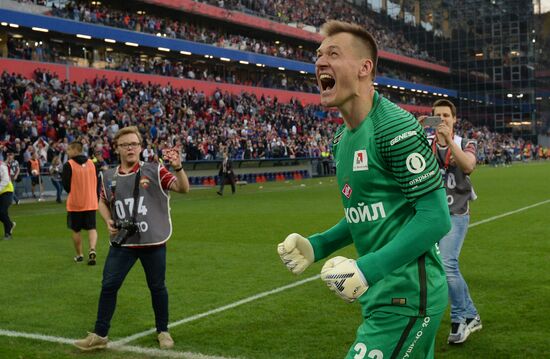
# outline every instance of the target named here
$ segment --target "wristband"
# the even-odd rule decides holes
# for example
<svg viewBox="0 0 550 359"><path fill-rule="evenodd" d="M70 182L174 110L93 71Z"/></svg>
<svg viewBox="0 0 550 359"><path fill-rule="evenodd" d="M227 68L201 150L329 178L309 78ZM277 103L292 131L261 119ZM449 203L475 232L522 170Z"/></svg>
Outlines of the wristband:
<svg viewBox="0 0 550 359"><path fill-rule="evenodd" d="M174 168L174 171L177 172L182 171L183 170L183 166L178 167L180 168Z"/></svg>

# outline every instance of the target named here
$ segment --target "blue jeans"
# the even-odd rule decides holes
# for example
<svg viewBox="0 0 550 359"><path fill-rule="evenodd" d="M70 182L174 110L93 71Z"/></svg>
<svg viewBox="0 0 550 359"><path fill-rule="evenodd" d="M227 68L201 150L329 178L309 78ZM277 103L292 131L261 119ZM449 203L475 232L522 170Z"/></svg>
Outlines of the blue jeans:
<svg viewBox="0 0 550 359"><path fill-rule="evenodd" d="M102 287L99 301L97 319L94 332L100 336L107 336L110 327L110 323L116 307L117 293L121 286L126 276L137 260L139 259L144 269L148 286L151 293L152 304L155 316L155 320L157 332L167 331L168 319L168 293L165 284L166 258L166 245L152 247L138 248L110 247L106 260L103 273Z"/></svg>
<svg viewBox="0 0 550 359"><path fill-rule="evenodd" d="M16 184L17 183L13 182L14 188L13 195L12 199L13 197L13 202L17 204L18 204L19 200L19 199L17 195L17 189Z"/></svg>
<svg viewBox="0 0 550 359"><path fill-rule="evenodd" d="M468 287L459 269L459 256L468 228L470 215L451 215L451 219L452 227L450 232L440 240L439 246L448 284L450 301L451 301L451 323L460 323L470 318L474 318L478 313L470 296Z"/></svg>
<svg viewBox="0 0 550 359"><path fill-rule="evenodd" d="M51 181L54 186L56 190L56 200L57 202L61 202L61 197L63 189L62 186L62 182L57 180L51 179Z"/></svg>

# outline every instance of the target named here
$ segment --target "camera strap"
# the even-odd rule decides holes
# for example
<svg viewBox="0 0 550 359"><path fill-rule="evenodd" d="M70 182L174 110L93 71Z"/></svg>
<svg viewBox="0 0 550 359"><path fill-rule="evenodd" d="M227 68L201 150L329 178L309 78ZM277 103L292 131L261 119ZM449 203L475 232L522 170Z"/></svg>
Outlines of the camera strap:
<svg viewBox="0 0 550 359"><path fill-rule="evenodd" d="M135 175L135 180L134 184L133 193L134 204L132 210L132 221L135 222L137 214L138 207L139 193L139 186L141 175L141 164L139 168ZM116 184L111 186L111 202L110 200L111 214L114 220L116 220L115 216L116 214L115 204L116 194L116 186L118 174L118 168L113 175L113 182Z"/></svg>
<svg viewBox="0 0 550 359"><path fill-rule="evenodd" d="M134 207L132 213L132 222L135 223L138 210L139 190L139 186L141 174L141 165L136 173L134 186L133 193L134 203Z"/></svg>

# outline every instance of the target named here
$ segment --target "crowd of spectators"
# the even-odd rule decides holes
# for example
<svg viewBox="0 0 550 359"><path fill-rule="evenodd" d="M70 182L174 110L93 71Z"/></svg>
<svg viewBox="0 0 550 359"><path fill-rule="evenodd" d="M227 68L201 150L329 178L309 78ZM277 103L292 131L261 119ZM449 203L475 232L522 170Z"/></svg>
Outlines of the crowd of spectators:
<svg viewBox="0 0 550 359"><path fill-rule="evenodd" d="M377 76L379 76L396 79L409 82L428 85L438 87L445 88L449 88L450 84L449 79L442 76L438 76L434 74L430 74L429 72L421 72L408 69L401 67L390 67L383 64L378 63L377 68Z"/></svg>
<svg viewBox="0 0 550 359"><path fill-rule="evenodd" d="M319 89L313 77L302 75L292 72L283 73L270 70L262 70L247 71L243 68L239 69L234 66L218 66L206 63L200 65L191 63L191 61L173 60L166 58L154 57L150 57L146 59L133 57L125 54L117 54L118 57L108 55L108 61L109 65L105 68L116 70L139 73L155 74L159 75L223 83L260 87L273 88L285 90L312 93L319 93Z"/></svg>
<svg viewBox="0 0 550 359"><path fill-rule="evenodd" d="M365 8L361 8L346 1L333 0L321 2L317 0L276 0L266 1L244 0L205 0L206 3L227 9L250 13L262 17L269 17L273 20L285 23L296 23L304 26L308 25L318 28L328 20L335 19L359 24L366 28L374 37L381 49L402 55L434 62L443 62L429 55L427 51L420 49L417 44L410 43L406 38L402 30L390 29L377 20L378 14L371 12L367 13Z"/></svg>
<svg viewBox="0 0 550 359"><path fill-rule="evenodd" d="M312 76L303 75L293 72L270 71L269 69L254 69L254 71L246 71L244 67L240 68L228 65L221 66L214 62L197 63L190 59L173 59L159 56L137 57L125 53L111 52L101 53L98 61L103 63L105 69L156 75L242 85L280 89L285 90L312 93L319 93L318 87ZM8 57L12 58L39 61L62 63L73 65L85 63L90 67L101 67L98 63L94 63L88 58L78 58L74 53L70 55L63 53L66 49L55 43L46 41L35 41L8 37Z"/></svg>
<svg viewBox="0 0 550 359"><path fill-rule="evenodd" d="M297 46L286 43L275 43L257 38L229 32L225 29L206 26L196 23L147 14L137 14L131 11L112 8L101 5L92 5L88 2L70 2L63 8L53 8L51 14L57 16L90 23L95 23L142 32L210 44L216 46L309 62L315 62L314 46L308 49L302 45ZM438 62L435 58L431 57L428 53L406 39L403 32L398 30L391 30L365 13L356 6L344 1L324 2L321 7L317 1L298 0L272 1L262 1L232 0L209 2L215 5L241 11L250 12L262 17L269 16L274 17L285 23L293 22L318 27L329 19L337 19L361 24L375 37L381 49L406 56L422 59L433 62Z"/></svg>
<svg viewBox="0 0 550 359"><path fill-rule="evenodd" d="M287 58L307 62L315 62L315 53L313 49L309 50L300 45L294 46L287 43L276 43L235 33L231 33L221 28L207 27L198 23L194 23L184 20L176 20L148 14L137 14L133 12L102 6L95 6L85 2L80 3L70 2L63 8L52 8L51 15L71 19L78 21L98 24L164 36L169 38L180 39L203 43L220 47L257 53L265 55Z"/></svg>
<svg viewBox="0 0 550 359"><path fill-rule="evenodd" d="M240 50L259 52L274 56L291 57L309 62L315 59L313 52L300 47L294 48L285 44L275 45L265 41L253 40L241 35L232 35L225 33L223 29L208 29L204 26L158 17L148 14L137 14L128 10L119 10L99 5L93 5L89 2L69 2L62 8L52 7L52 14L82 21L126 28L130 30L161 34L171 37L216 44L217 46L234 47ZM260 74L256 71L238 71L227 66L222 67L206 64L198 66L190 61L157 56L145 59L125 54L116 54L112 52L99 53L105 68L117 70L203 80L224 83L239 84L313 93L319 93L317 85L311 78L290 72L285 74L270 72ZM8 38L9 57L63 63L69 58L63 54L64 49L53 43L30 41ZM437 79L425 77L396 69L380 67L379 71L380 75L403 80L421 83L431 83L444 87L445 84L437 84ZM352 21L362 20L373 23L368 26L375 27L377 23L364 16L356 6L344 2L340 4L328 4L328 9L334 9L339 14L345 14ZM242 8L248 6L263 8L260 2L216 2L216 5ZM265 2L264 14L270 6L280 12L287 6L276 2ZM400 35L386 36L383 27L374 32L378 36L387 37L387 41L399 41ZM300 16L311 13L311 3L304 1L305 10ZM413 104L425 104L414 97L409 101ZM412 48L410 55L418 55L418 49ZM93 64L89 55L89 65L97 68L97 63ZM403 51L409 47L399 45ZM253 44L251 48L245 47ZM305 57L299 55L305 53Z"/></svg>
<svg viewBox="0 0 550 359"><path fill-rule="evenodd" d="M60 56L56 46L52 46L46 41L31 41L20 38L16 38L12 36L8 36L7 41L7 57L12 58L21 59L44 62L54 62L58 63L61 62Z"/></svg>
<svg viewBox="0 0 550 359"><path fill-rule="evenodd" d="M129 72L158 75L223 83L270 88L310 93L319 93L318 86L312 76L302 75L296 73L264 70L246 71L233 66L218 66L214 63L206 62L200 65L194 63L190 60L180 59L176 60L158 56L143 58L115 52L107 52L104 58L100 58L108 69ZM46 41L32 41L8 37L8 56L12 58L40 61L75 64L71 59L58 48L58 44ZM390 69L380 65L378 75L418 83L433 83L435 79L416 74L410 74L403 70ZM434 99L427 96L413 96L413 94L384 91L385 96L389 98L394 102L429 106ZM90 67L100 67L96 64L90 63Z"/></svg>
<svg viewBox="0 0 550 359"><path fill-rule="evenodd" d="M5 159L8 150L13 151L17 160L24 165L35 151L44 165L58 155L64 163L67 159L66 146L73 140L80 140L89 156L108 165L117 161L112 145L112 137L121 127L136 124L144 137L144 161L156 161L162 157L162 149L180 145L184 161L205 160L219 160L225 148L233 159L247 159L320 157L323 152L330 152L333 134L341 122L337 114L314 105L303 106L297 100L285 104L266 96L259 98L247 93L233 95L218 90L210 96L196 89L180 89L125 80L110 82L103 78L96 78L93 82L80 84L60 80L55 74L37 70L33 79L27 79L15 74L1 73L0 82L0 160ZM481 163L504 164L508 152L513 159L548 158L548 150L512 136L493 133L486 128L476 128L466 121L462 121L457 133L476 139L479 145L478 158Z"/></svg>
<svg viewBox="0 0 550 359"><path fill-rule="evenodd" d="M511 165L513 161L524 161L546 159L550 159L550 155L549 148L539 144L535 145L531 141L527 141L520 137L515 137L508 133L507 134L492 132L487 126L477 127L468 121L460 121L456 129L458 134L467 138L475 139L477 144L477 153L476 155L478 164L484 164L496 166L503 165Z"/></svg>
<svg viewBox="0 0 550 359"><path fill-rule="evenodd" d="M103 78L98 78L91 83L77 84L59 80L56 75L42 71L37 71L33 80L4 72L0 78L0 138L4 139L0 155L5 156L6 149L12 149L20 163L26 163L33 152L37 151L42 162L50 162L55 155L60 156L63 162L67 160L66 150L68 143L77 139L83 142L85 149L90 156L100 156L107 163L117 162L111 141L118 128L131 124L137 125L144 136L145 160L157 160L166 146L181 146L184 161L219 159L224 148L228 148L232 158L243 159L317 157L329 147L330 140L338 124L336 116L316 106L303 106L297 101L285 104L279 102L276 98L264 97L258 98L246 93L234 95L217 91L210 96L195 89L176 89L172 87L128 81L110 82Z"/></svg>

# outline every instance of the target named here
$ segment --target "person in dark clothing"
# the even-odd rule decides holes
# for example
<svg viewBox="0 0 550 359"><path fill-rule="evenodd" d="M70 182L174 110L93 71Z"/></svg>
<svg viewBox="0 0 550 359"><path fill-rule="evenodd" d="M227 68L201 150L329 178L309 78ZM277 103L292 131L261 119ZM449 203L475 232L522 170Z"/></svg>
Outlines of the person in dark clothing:
<svg viewBox="0 0 550 359"><path fill-rule="evenodd" d="M12 238L12 233L16 223L9 218L8 210L12 202L14 189L13 184L10 177L8 167L4 161L0 161L0 222L2 222L4 227L4 239L8 240Z"/></svg>
<svg viewBox="0 0 550 359"><path fill-rule="evenodd" d="M227 151L225 151L223 156L223 160L219 170L218 174L220 178L220 188L217 192L218 195L223 196L224 185L227 180L231 186L232 190L232 194L235 194L236 189L235 184L235 175L234 175L232 162L229 158Z"/></svg>
<svg viewBox="0 0 550 359"><path fill-rule="evenodd" d="M57 204L62 202L61 198L63 187L62 189L61 178L62 165L60 161L59 156L55 156L53 159L49 168L49 172L51 176L51 181L54 186L56 190L56 200Z"/></svg>

